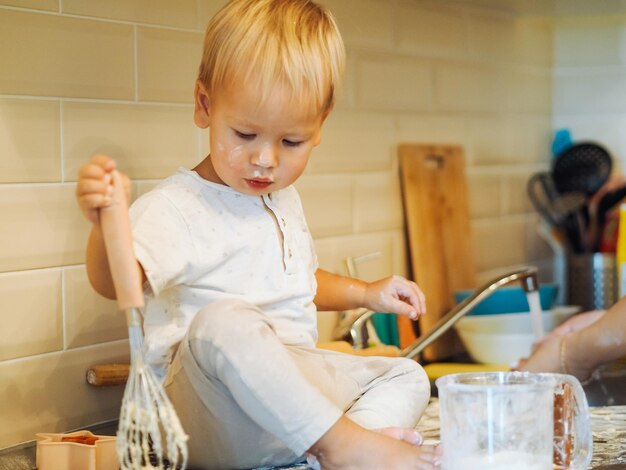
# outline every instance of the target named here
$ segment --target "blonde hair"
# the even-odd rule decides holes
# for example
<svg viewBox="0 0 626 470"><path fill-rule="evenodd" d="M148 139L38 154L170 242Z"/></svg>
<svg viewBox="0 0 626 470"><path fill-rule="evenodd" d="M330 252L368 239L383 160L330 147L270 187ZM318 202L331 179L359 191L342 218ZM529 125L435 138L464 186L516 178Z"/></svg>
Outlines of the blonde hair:
<svg viewBox="0 0 626 470"><path fill-rule="evenodd" d="M345 64L345 52L343 42L333 17L329 11L309 0L232 0L210 20L205 36L203 55L198 78L206 88L210 96L227 83L234 80L252 81L258 88L260 104L268 97L277 81L289 86L294 99L308 99L322 111L330 111L334 103Z"/></svg>

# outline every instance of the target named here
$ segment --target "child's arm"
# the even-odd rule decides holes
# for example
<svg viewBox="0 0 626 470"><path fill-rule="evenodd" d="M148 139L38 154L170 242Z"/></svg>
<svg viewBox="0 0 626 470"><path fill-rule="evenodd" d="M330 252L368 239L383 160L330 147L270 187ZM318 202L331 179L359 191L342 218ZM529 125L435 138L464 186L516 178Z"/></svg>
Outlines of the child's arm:
<svg viewBox="0 0 626 470"><path fill-rule="evenodd" d="M112 173L117 170L115 161L105 155L96 155L89 162L80 168L78 182L76 188L76 196L78 204L85 216L92 224L92 229L88 240L86 252L86 265L88 277L93 288L102 295L111 299L116 299L115 292L106 254L104 243L100 227L99 214L100 208L105 207L110 203L112 191ZM127 200L130 199L128 178L124 175L119 174L123 181ZM139 263L138 268L141 272L142 282L145 282L145 275Z"/></svg>
<svg viewBox="0 0 626 470"><path fill-rule="evenodd" d="M318 288L314 302L319 310L346 310L363 307L379 312L388 313L398 313L414 319L426 312L425 298L423 293L415 283L400 276L393 276L370 283L360 280L337 275L323 270L319 269L315 272Z"/></svg>

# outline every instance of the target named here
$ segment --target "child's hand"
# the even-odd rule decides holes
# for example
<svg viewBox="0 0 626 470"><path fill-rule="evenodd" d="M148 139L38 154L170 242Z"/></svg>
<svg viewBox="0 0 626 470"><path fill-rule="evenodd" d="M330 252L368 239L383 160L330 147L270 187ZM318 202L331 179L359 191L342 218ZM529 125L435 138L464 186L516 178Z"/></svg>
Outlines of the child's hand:
<svg viewBox="0 0 626 470"><path fill-rule="evenodd" d="M416 319L420 316L426 313L425 296L416 283L408 280L401 276L393 276L374 282L368 284L365 293L365 307L377 312L386 313L395 313L407 316L412 319Z"/></svg>
<svg viewBox="0 0 626 470"><path fill-rule="evenodd" d="M108 156L102 155L95 155L90 161L79 169L79 177L76 189L76 197L80 208L88 220L97 225L99 224L99 209L108 206L112 192L111 173L116 167L116 162ZM127 175L121 174L127 200L130 200L130 185Z"/></svg>

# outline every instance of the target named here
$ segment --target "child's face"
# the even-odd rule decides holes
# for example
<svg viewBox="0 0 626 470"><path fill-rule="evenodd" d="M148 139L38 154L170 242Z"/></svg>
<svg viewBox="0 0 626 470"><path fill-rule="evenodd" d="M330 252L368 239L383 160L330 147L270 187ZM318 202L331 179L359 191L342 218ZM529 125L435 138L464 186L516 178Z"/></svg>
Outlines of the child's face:
<svg viewBox="0 0 626 470"><path fill-rule="evenodd" d="M210 158L207 162L207 171L201 175L211 181L227 185L242 193L250 195L263 195L289 186L303 173L312 149L320 143L321 129L325 115L313 107L294 102L283 86L277 85L262 106L258 105L259 95L255 87L248 84L236 83L226 87L212 97L208 96L200 84L196 91L196 123L201 127L210 127Z"/></svg>

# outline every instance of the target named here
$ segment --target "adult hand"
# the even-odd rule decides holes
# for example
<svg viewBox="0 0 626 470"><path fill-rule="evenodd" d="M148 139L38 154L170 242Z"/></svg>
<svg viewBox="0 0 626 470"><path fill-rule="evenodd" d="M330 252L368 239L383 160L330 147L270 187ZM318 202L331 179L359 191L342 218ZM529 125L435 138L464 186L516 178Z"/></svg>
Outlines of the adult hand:
<svg viewBox="0 0 626 470"><path fill-rule="evenodd" d="M603 310L595 310L573 316L567 321L560 325L540 340L534 346L533 351L530 357L525 359L521 359L516 369L534 372L565 372L563 369L565 358L561 357L562 353L563 341L568 341L572 339L569 335L576 333L588 327L607 313ZM568 362L567 367L569 372L580 378L585 378L589 376L590 371L581 364L572 364Z"/></svg>
<svg viewBox="0 0 626 470"><path fill-rule="evenodd" d="M582 329L586 328L601 318L607 312L604 310L594 310L583 313L577 314L571 317L535 343L534 347L536 348L545 343L552 341L553 339L562 337L570 333L582 330Z"/></svg>
<svg viewBox="0 0 626 470"><path fill-rule="evenodd" d="M553 372L557 373L562 371L560 352L562 337L554 337L544 341L536 347L529 358L520 359L519 363L512 369L517 370L535 372Z"/></svg>

